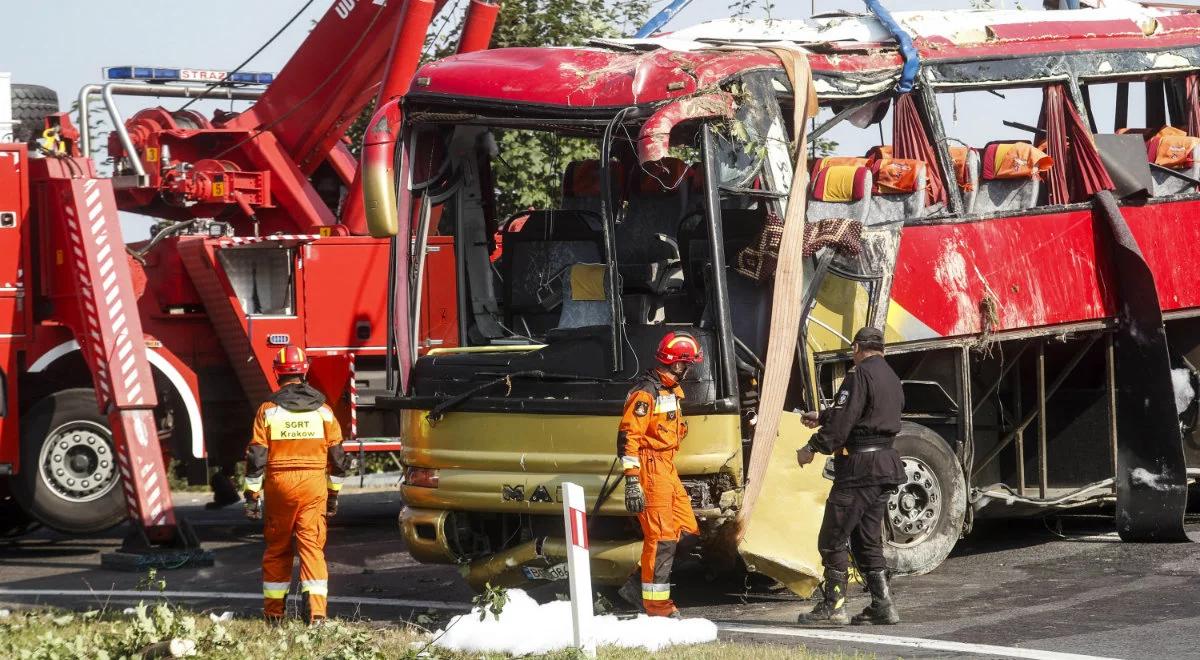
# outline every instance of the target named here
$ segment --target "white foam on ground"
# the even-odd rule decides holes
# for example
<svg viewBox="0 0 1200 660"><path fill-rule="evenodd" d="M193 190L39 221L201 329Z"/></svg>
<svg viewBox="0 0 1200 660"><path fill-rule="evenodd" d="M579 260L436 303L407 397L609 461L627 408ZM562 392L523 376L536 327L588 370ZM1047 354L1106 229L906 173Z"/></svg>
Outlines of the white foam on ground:
<svg viewBox="0 0 1200 660"><path fill-rule="evenodd" d="M1183 368L1172 369L1172 379L1174 390L1177 413L1182 413L1188 408L1195 397L1196 393L1191 385L1190 370Z"/></svg>
<svg viewBox="0 0 1200 660"><path fill-rule="evenodd" d="M465 652L502 652L514 655L541 654L573 646L573 633L570 602L556 601L541 606L522 590L508 590L508 600L498 620L489 613L480 622L480 611L476 608L469 614L455 616L444 631L437 631L434 645L448 649ZM717 640L717 626L707 619L693 618L679 620L641 615L634 619L620 619L611 615L594 616L593 628L596 646L640 647L654 652L668 646L711 642Z"/></svg>

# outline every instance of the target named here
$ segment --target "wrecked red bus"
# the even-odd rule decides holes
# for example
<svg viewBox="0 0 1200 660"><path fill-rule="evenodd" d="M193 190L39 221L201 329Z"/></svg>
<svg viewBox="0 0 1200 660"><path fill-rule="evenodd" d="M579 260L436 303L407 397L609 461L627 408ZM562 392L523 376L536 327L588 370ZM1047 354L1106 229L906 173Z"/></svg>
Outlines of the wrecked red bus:
<svg viewBox="0 0 1200 660"><path fill-rule="evenodd" d="M889 563L900 574L934 569L977 520L1108 504L1124 539L1181 539L1189 467L1199 464L1196 390L1200 348L1200 288L1193 284L1200 240L1200 14L1124 5L1067 12L937 11L815 17L805 21L713 22L652 39L603 41L579 48L513 48L459 55L424 65L389 125L397 136L395 205L368 199L374 230L415 246L397 262L395 328L400 388L387 402L405 431L402 531L414 558L462 565L470 583L512 584L562 576L560 488L564 480L582 484L596 509L591 538L594 580L619 585L637 565L639 526L612 497L615 426L627 391L666 329L689 329L711 357L684 382L691 430L677 464L703 529L705 559L732 558L803 593L820 573L814 538L829 482L797 468L793 456L810 434L785 412L764 473L750 476L758 405L772 337L772 292L785 209L804 203L806 223L799 327L783 410L823 408L849 367L848 337L865 324L886 328L889 362L905 382L904 430L897 439L909 480L890 500L885 531ZM430 236L453 237L459 345L417 356L409 333L421 306L422 252ZM555 190L553 200L530 206L504 188L522 146L535 142L549 155L520 173ZM741 512L748 479L762 480L754 511ZM808 127L803 153L796 153L797 124Z"/></svg>

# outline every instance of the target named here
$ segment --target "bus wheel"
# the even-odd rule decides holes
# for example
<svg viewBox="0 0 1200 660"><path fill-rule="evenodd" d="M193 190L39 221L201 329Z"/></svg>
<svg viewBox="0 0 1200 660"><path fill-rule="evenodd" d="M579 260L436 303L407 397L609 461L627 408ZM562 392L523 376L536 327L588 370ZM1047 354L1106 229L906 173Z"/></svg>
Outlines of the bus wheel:
<svg viewBox="0 0 1200 660"><path fill-rule="evenodd" d="M21 471L12 482L13 496L27 513L49 527L69 534L81 534L101 531L121 523L127 515L112 436L106 418L98 412L94 392L89 389L70 389L54 393L38 402L24 417L21 424Z"/></svg>
<svg viewBox="0 0 1200 660"><path fill-rule="evenodd" d="M934 570L948 555L961 535L966 505L965 479L957 458L948 445L937 433L921 425L905 422L893 443L902 458L906 480L888 500L884 532L887 563L892 572L899 575L919 575Z"/></svg>

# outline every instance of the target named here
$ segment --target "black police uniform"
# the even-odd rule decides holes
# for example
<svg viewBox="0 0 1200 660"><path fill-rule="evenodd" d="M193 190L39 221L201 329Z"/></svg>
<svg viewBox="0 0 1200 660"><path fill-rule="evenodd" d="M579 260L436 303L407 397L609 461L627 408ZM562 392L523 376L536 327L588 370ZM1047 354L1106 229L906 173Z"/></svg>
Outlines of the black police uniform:
<svg viewBox="0 0 1200 660"><path fill-rule="evenodd" d="M906 479L900 456L892 446L894 436L899 432L904 401L900 380L881 355L866 358L849 371L835 397L834 405L819 414L820 429L811 439L808 445L817 453L834 455L834 484L828 498L818 541L818 548L826 568L845 573L848 568L848 549L853 551L858 567L864 572L886 570L883 553L882 526L888 496Z"/></svg>

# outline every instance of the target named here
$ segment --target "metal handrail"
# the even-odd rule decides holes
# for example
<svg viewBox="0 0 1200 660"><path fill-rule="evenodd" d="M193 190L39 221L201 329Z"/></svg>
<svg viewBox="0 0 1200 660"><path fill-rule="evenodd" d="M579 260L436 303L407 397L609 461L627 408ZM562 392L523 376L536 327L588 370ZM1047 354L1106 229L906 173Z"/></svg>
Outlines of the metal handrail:
<svg viewBox="0 0 1200 660"><path fill-rule="evenodd" d="M95 95L101 95L107 112L139 178L139 182L145 182L146 174L134 148L130 137L115 103L115 95L164 98L210 98L220 100L257 100L266 90L229 87L212 88L199 85L166 85L121 83L111 82L103 85L91 84L82 87L78 96L78 121L81 138L81 154L90 155L91 151L90 119L89 102Z"/></svg>

